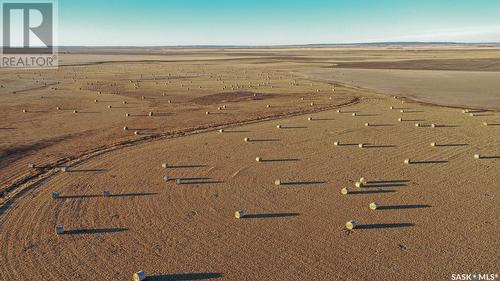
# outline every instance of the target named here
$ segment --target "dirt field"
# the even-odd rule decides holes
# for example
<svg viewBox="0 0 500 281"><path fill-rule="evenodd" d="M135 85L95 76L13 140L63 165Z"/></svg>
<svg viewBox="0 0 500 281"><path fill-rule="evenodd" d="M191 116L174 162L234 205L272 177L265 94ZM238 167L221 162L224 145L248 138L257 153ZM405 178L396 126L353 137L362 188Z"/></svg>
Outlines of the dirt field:
<svg viewBox="0 0 500 281"><path fill-rule="evenodd" d="M499 96L494 84L477 83L474 97L462 92L463 100L456 99L457 90L439 84L439 79L474 85L481 74L496 75L495 69L472 70L479 76L462 82L456 75L470 71L471 63L460 66L460 61L500 58L497 48L471 49L319 49L209 50L102 50L70 49L64 56L64 66L56 71L0 71L0 273L0 280L131 280L133 272L144 270L152 280L449 280L454 273L498 273L499 224L500 113L480 110L465 114L459 108L443 107L415 102L394 90L406 80L384 79L384 91L364 82L359 69L344 69L341 62L398 61L432 60L436 56L455 62L445 78L412 66L408 70L434 80L438 94L429 96L431 103L459 104L468 107L488 108ZM355 219L359 225L352 231L346 230L345 223ZM245 209L248 217L235 219L234 212ZM366 186L354 187L361 176L368 179ZM58 235L53 231L57 224L65 227L65 233ZM367 208L371 201L381 205L376 211ZM347 196L339 192L345 186L353 189ZM52 198L52 192L60 192L60 198ZM279 178L283 185L273 184ZM107 190L112 196L101 196Z"/></svg>

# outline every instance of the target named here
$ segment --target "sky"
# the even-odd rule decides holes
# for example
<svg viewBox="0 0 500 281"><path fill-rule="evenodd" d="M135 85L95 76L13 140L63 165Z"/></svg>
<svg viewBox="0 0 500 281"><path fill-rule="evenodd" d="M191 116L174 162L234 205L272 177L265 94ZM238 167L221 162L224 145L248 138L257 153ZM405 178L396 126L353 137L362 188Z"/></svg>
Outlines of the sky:
<svg viewBox="0 0 500 281"><path fill-rule="evenodd" d="M125 0L58 0L59 26L59 46L165 46L188 45L278 45L352 43L408 41L439 42L500 42L500 0L306 0Z"/></svg>

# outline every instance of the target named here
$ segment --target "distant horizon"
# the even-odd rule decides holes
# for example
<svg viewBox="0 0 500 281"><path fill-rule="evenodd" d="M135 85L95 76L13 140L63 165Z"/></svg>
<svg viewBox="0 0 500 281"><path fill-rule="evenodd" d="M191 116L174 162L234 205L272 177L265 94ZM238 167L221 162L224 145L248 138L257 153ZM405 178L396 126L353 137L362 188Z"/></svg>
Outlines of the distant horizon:
<svg viewBox="0 0 500 281"><path fill-rule="evenodd" d="M363 45L500 45L500 41L496 42L458 42L436 41L393 41L395 42L387 41L382 41L380 42L371 42L349 43L318 43L296 44L286 44L264 45L248 45L230 44L226 45L210 44L182 45L65 45L55 46L58 48L78 48L80 47L87 48L148 48L152 47L159 48L164 47L168 48L197 47L225 47L229 48L233 47L237 48L242 47L258 48L259 47L292 47L325 46L340 46Z"/></svg>

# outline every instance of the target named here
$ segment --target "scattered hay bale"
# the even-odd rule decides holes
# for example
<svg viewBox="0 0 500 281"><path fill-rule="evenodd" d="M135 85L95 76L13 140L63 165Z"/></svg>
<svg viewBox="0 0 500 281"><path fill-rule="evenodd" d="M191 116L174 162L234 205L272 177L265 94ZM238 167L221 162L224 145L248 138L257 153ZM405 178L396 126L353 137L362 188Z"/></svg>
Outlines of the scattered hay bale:
<svg viewBox="0 0 500 281"><path fill-rule="evenodd" d="M61 167L60 170L62 172L68 172L69 170L69 168L65 166L66 167Z"/></svg>
<svg viewBox="0 0 500 281"><path fill-rule="evenodd" d="M64 229L63 225L56 225L55 228L55 233L59 235L60 234L64 234Z"/></svg>
<svg viewBox="0 0 500 281"><path fill-rule="evenodd" d="M32 169L37 168L36 164L32 163L31 163L27 165L29 166L28 167Z"/></svg>
<svg viewBox="0 0 500 281"><path fill-rule="evenodd" d="M134 281L143 281L147 278L146 274L142 271L141 271L134 273L133 278Z"/></svg>
<svg viewBox="0 0 500 281"><path fill-rule="evenodd" d="M238 210L240 211L236 211L235 214L235 218L240 219L240 218L244 218L246 216L246 212L243 210Z"/></svg>
<svg viewBox="0 0 500 281"><path fill-rule="evenodd" d="M348 221L345 226L347 226L345 227L349 230L353 230L357 225L357 222L354 220L350 220L352 221Z"/></svg>
<svg viewBox="0 0 500 281"><path fill-rule="evenodd" d="M346 187L341 189L341 194L344 195L348 195L350 192L351 191L350 188Z"/></svg>
<svg viewBox="0 0 500 281"><path fill-rule="evenodd" d="M369 205L369 209L374 210L376 210L379 206L379 204L375 202L371 202Z"/></svg>

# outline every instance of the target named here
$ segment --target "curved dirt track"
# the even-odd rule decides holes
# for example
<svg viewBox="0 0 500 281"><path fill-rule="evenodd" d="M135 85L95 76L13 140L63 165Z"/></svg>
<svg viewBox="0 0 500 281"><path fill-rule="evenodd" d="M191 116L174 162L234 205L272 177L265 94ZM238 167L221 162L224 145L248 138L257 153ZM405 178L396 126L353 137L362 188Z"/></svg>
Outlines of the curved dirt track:
<svg viewBox="0 0 500 281"><path fill-rule="evenodd" d="M130 280L133 272L144 269L155 280L398 280L449 279L452 273L471 272L494 272L497 268L498 230L498 190L500 125L484 126L480 122L500 123L498 113L482 113L475 117L462 114L459 110L408 103L386 97L366 95L360 103L344 109L345 113L330 111L308 115L235 127L224 133L210 132L138 145L95 156L71 168L70 172L55 174L20 194L14 203L0 213L0 255L7 261L1 263L0 280ZM343 196L339 192L342 187L352 186L361 175L373 181L368 187L357 189L358 194ZM357 219L362 227L349 233L342 226L350 219ZM162 181L163 175L191 180L185 185ZM234 218L234 211L245 209L251 217L239 220ZM350 144L366 143L372 146L362 149L355 145L333 146L334 140ZM367 205L375 200L387 208L371 212ZM68 232L63 235L55 235L55 224L63 224ZM274 179L289 180L298 184L273 186ZM413 126L417 122L425 124L436 123L446 126L435 128ZM425 161L419 164L403 165L404 158ZM388 109L392 106L410 109L410 114ZM474 152L495 158L473 160ZM115 195L107 199L99 195L107 189ZM59 191L63 198L51 199L52 191ZM163 161L176 166L168 169L160 168ZM397 122L399 117L418 121ZM366 121L380 126L364 127ZM254 138L252 142L243 142L244 137ZM444 146L430 147L432 141ZM257 156L269 161L255 162Z"/></svg>

